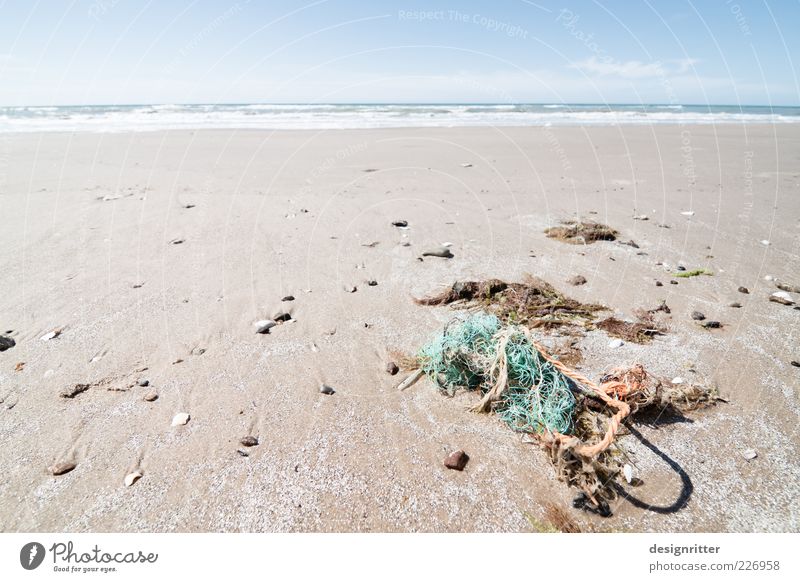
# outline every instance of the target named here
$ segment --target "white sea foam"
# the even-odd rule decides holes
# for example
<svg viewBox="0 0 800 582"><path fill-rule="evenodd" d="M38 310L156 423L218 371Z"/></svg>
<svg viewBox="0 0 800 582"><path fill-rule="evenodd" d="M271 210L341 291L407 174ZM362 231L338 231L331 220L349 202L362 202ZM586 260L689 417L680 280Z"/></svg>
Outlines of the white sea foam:
<svg viewBox="0 0 800 582"><path fill-rule="evenodd" d="M54 106L0 107L0 132L43 132L50 131L73 132L117 132L215 128L258 129L318 129L363 128L499 126L605 125L638 124L800 123L800 108L792 107L769 108L761 107L653 105L485 104L430 104L408 105L376 104L243 104L199 105L158 104L160 105L58 107Z"/></svg>

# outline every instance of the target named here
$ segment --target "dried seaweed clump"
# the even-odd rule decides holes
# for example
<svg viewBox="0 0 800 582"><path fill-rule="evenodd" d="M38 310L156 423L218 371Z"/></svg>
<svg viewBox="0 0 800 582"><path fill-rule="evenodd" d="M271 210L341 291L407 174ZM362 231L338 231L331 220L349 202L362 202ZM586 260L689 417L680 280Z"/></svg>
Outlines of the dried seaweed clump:
<svg viewBox="0 0 800 582"><path fill-rule="evenodd" d="M582 222L580 221L564 221L561 226L553 227L546 229L545 233L549 238L553 238L560 241L572 244L589 244L599 241L615 241L619 233L618 231L606 225L591 221Z"/></svg>
<svg viewBox="0 0 800 582"><path fill-rule="evenodd" d="M439 294L415 300L417 304L430 306L452 304L458 302L465 308L479 307L496 315L503 323L522 324L530 328L542 327L551 328L569 324L584 324L594 319L597 312L608 308L597 304L585 304L565 296L544 280L527 275L521 283L508 283L497 279L457 282Z"/></svg>
<svg viewBox="0 0 800 582"><path fill-rule="evenodd" d="M664 301L657 307L649 310L639 309L633 312L637 319L632 322L621 320L615 317L610 317L599 322L595 326L613 337L619 338L629 342L641 344L649 343L655 335L665 335L668 330L667 326L656 318L659 312L670 313L670 309Z"/></svg>

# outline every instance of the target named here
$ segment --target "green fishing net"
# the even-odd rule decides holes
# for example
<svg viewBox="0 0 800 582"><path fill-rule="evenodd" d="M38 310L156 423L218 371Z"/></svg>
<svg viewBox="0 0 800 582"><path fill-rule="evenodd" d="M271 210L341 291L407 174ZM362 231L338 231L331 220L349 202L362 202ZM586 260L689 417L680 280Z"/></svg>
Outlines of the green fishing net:
<svg viewBox="0 0 800 582"><path fill-rule="evenodd" d="M571 433L576 402L570 387L571 381L540 354L520 327L503 325L496 316L480 312L448 324L440 335L421 348L418 357L425 374L442 389L452 395L459 388L486 392L494 385L502 371L503 363L498 350L504 344L507 385L500 400L493 405L494 410L514 431L542 433L546 430L567 434Z"/></svg>

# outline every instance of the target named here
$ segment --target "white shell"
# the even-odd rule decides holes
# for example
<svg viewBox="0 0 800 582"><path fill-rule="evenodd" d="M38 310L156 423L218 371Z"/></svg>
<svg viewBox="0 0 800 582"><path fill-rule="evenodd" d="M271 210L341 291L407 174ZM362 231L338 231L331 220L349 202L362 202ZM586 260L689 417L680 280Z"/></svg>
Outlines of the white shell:
<svg viewBox="0 0 800 582"><path fill-rule="evenodd" d="M692 216L696 213L693 211L684 211L680 213L685 216Z"/></svg>
<svg viewBox="0 0 800 582"><path fill-rule="evenodd" d="M625 464L623 468L623 474L626 480L629 484L632 482L633 478L633 467L629 464Z"/></svg>
<svg viewBox="0 0 800 582"><path fill-rule="evenodd" d="M765 239L760 241L762 245L767 246L769 246L771 244L770 241Z"/></svg>
<svg viewBox="0 0 800 582"><path fill-rule="evenodd" d="M685 383L684 382L684 379L681 377L676 377L672 379L671 383L676 385Z"/></svg>
<svg viewBox="0 0 800 582"><path fill-rule="evenodd" d="M773 292L772 295L774 297L779 298L786 301L793 302L794 302L791 296L788 292L783 291Z"/></svg>
<svg viewBox="0 0 800 582"><path fill-rule="evenodd" d="M618 348L624 345L624 341L620 339L615 339L610 342L609 342L608 346L613 349Z"/></svg>
<svg viewBox="0 0 800 582"><path fill-rule="evenodd" d="M765 281L773 281L774 279L775 278L771 275L765 275L764 278Z"/></svg>
<svg viewBox="0 0 800 582"><path fill-rule="evenodd" d="M190 419L190 414L183 412L175 414L172 420L172 426L186 425Z"/></svg>
<svg viewBox="0 0 800 582"><path fill-rule="evenodd" d="M470 163L461 163L460 165L465 168L472 167L472 164Z"/></svg>
<svg viewBox="0 0 800 582"><path fill-rule="evenodd" d="M41 341L47 341L54 338L58 335L55 331L51 331L41 337Z"/></svg>
<svg viewBox="0 0 800 582"><path fill-rule="evenodd" d="M142 473L137 471L130 473L125 477L124 482L125 486L128 487L132 486L138 479L142 477Z"/></svg>
<svg viewBox="0 0 800 582"><path fill-rule="evenodd" d="M742 457L743 455L744 459L749 461L755 459L758 455L756 451L752 449L749 449L742 452Z"/></svg>
<svg viewBox="0 0 800 582"><path fill-rule="evenodd" d="M441 243L441 245L442 247L447 248L451 247L454 244L451 242L445 242Z"/></svg>

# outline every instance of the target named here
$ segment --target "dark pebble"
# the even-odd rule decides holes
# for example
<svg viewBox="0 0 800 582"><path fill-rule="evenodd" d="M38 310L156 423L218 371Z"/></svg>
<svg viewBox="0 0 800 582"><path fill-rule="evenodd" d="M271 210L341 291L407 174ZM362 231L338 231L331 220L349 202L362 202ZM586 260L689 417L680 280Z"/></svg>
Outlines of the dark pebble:
<svg viewBox="0 0 800 582"><path fill-rule="evenodd" d="M664 284L660 281L655 281L655 286L660 287L664 286L662 285Z"/></svg>
<svg viewBox="0 0 800 582"><path fill-rule="evenodd" d="M282 301L286 302L290 302L295 300L295 297L291 295L288 295L284 297L283 296Z"/></svg>
<svg viewBox="0 0 800 582"><path fill-rule="evenodd" d="M327 395L331 395L335 394L335 390L331 387L325 384L323 384L320 388L320 393Z"/></svg>
<svg viewBox="0 0 800 582"><path fill-rule="evenodd" d="M722 327L722 325L719 321L715 321L711 320L712 321L707 321L702 324L703 327L709 329L717 329Z"/></svg>
<svg viewBox="0 0 800 582"><path fill-rule="evenodd" d="M578 275L568 280L568 283L574 286L578 286L583 285L587 282L586 278L580 275Z"/></svg>
<svg viewBox="0 0 800 582"><path fill-rule="evenodd" d="M245 457L249 457L249 453L246 451L241 449L237 449L237 451L236 451L240 456Z"/></svg>
<svg viewBox="0 0 800 582"><path fill-rule="evenodd" d="M59 394L62 398L66 398L71 399L80 394L86 391L90 388L90 384L77 384L70 387L63 389Z"/></svg>
<svg viewBox="0 0 800 582"><path fill-rule="evenodd" d="M469 460L469 456L462 450L459 450L452 453L445 458L444 463L445 467L455 470L462 471L466 465Z"/></svg>
<svg viewBox="0 0 800 582"><path fill-rule="evenodd" d="M397 364L394 362L389 362L386 366L386 372L393 376L397 374L399 372L399 368Z"/></svg>
<svg viewBox="0 0 800 582"><path fill-rule="evenodd" d="M698 311L693 311L691 315L691 318L696 321L700 321L705 320L706 316L702 313Z"/></svg>
<svg viewBox="0 0 800 582"><path fill-rule="evenodd" d="M0 336L0 353L15 346L16 344L15 340L11 338L3 336Z"/></svg>
<svg viewBox="0 0 800 582"><path fill-rule="evenodd" d="M409 223L405 220L397 220L399 221L394 221L393 220L392 225L396 227L407 227Z"/></svg>
<svg viewBox="0 0 800 582"><path fill-rule="evenodd" d="M670 280L670 284L674 285L678 285L678 282L673 280Z"/></svg>
<svg viewBox="0 0 800 582"><path fill-rule="evenodd" d="M370 286L377 286L378 284L379 283L375 280L371 280L366 283Z"/></svg>
<svg viewBox="0 0 800 582"><path fill-rule="evenodd" d="M448 247L444 249L438 249L426 251L422 253L422 257L429 256L443 258L453 258L454 256Z"/></svg>
<svg viewBox="0 0 800 582"><path fill-rule="evenodd" d="M790 363L792 366L800 368L800 362L792 360Z"/></svg>
<svg viewBox="0 0 800 582"><path fill-rule="evenodd" d="M681 265L678 265L677 268L678 271L686 271L686 270L685 266Z"/></svg>
<svg viewBox="0 0 800 582"><path fill-rule="evenodd" d="M145 379L139 379L137 383L139 387L145 387L149 386L149 380Z"/></svg>
<svg viewBox="0 0 800 582"><path fill-rule="evenodd" d="M740 308L743 306L738 302L734 302L730 304L730 307L735 308Z"/></svg>
<svg viewBox="0 0 800 582"><path fill-rule="evenodd" d="M286 322L291 320L292 316L288 313L282 312L284 313L278 313L273 319L274 321L279 322Z"/></svg>
<svg viewBox="0 0 800 582"><path fill-rule="evenodd" d="M49 466L49 471L52 475L57 476L65 474L71 471L76 468L76 464L71 462L59 462L50 467Z"/></svg>
<svg viewBox="0 0 800 582"><path fill-rule="evenodd" d="M738 287L738 289L739 292L745 294L749 294L749 289L743 286Z"/></svg>
<svg viewBox="0 0 800 582"><path fill-rule="evenodd" d="M256 446L260 443L256 437L248 435L248 436L243 437L240 441L241 446L250 447Z"/></svg>

